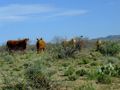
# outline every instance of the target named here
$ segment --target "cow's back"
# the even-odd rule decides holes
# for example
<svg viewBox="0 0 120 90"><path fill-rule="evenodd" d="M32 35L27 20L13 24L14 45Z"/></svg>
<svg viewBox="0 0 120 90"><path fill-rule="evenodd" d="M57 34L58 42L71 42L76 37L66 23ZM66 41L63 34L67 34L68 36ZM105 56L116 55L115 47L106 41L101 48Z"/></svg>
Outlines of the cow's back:
<svg viewBox="0 0 120 90"><path fill-rule="evenodd" d="M25 40L11 40L7 41L7 44L6 44L9 50L22 50L26 49L27 41Z"/></svg>

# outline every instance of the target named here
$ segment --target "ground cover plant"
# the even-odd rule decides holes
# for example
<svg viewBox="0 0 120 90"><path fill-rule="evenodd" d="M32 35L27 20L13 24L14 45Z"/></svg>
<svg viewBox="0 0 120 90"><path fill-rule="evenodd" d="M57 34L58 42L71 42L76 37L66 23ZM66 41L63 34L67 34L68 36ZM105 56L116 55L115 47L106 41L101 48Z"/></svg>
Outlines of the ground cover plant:
<svg viewBox="0 0 120 90"><path fill-rule="evenodd" d="M0 49L0 90L103 90L101 89L108 90L119 90L120 88L120 54L119 50L120 46L118 45L120 42L116 42L112 43L108 41L106 47L106 45L101 47L103 51L97 51L95 50L95 46L93 47L89 45L79 51L77 50L73 53L67 54L72 50L70 46L68 51L64 50L64 49L60 43L51 44L47 44L47 48L44 52L38 53L40 54L37 53L34 45L28 46L28 49L24 52L18 51L10 53L6 50L5 46L1 46ZM104 50L107 50L107 53L104 52Z"/></svg>

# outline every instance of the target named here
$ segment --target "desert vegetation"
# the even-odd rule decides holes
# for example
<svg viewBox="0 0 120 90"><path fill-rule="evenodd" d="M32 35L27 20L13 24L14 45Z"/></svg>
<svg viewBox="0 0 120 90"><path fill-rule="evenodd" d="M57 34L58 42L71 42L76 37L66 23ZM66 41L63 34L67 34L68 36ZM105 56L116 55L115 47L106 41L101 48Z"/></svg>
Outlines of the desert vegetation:
<svg viewBox="0 0 120 90"><path fill-rule="evenodd" d="M85 42L85 46L80 50L77 49L70 46L69 46L65 48L62 46L61 42L47 43L46 48L46 50L38 54L36 50L35 45L28 45L27 50L24 52L19 51L11 52L7 51L5 46L4 45L0 47L0 90L103 90L119 90L120 88L120 42L118 41L104 41L104 44L101 45L99 50L96 51L96 49L95 42L97 41L85 39L84 42Z"/></svg>

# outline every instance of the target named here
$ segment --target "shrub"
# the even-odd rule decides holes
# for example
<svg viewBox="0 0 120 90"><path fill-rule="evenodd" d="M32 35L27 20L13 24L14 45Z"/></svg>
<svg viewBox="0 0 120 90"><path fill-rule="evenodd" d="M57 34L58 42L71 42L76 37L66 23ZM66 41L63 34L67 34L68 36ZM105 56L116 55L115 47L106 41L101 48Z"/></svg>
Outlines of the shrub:
<svg viewBox="0 0 120 90"><path fill-rule="evenodd" d="M96 90L94 86L93 85L88 83L88 84L83 85L75 89L76 90Z"/></svg>
<svg viewBox="0 0 120 90"><path fill-rule="evenodd" d="M109 75L101 74L99 74L97 78L97 82L99 83L106 84L110 84L111 83L111 79Z"/></svg>
<svg viewBox="0 0 120 90"><path fill-rule="evenodd" d="M99 64L97 62L93 62L89 65L93 66L97 66Z"/></svg>
<svg viewBox="0 0 120 90"><path fill-rule="evenodd" d="M115 75L120 77L120 66L116 65L115 66L115 70L117 75Z"/></svg>
<svg viewBox="0 0 120 90"><path fill-rule="evenodd" d="M87 74L87 71L83 69L76 71L76 75L81 76L83 76Z"/></svg>
<svg viewBox="0 0 120 90"><path fill-rule="evenodd" d="M60 55L61 50L62 52L62 46L59 44L52 44L50 45L49 43L47 50L48 48L47 52L52 56L52 58L56 59L57 58L61 58ZM62 54L62 53L61 52L61 54ZM64 57L63 56L63 58L64 58Z"/></svg>
<svg viewBox="0 0 120 90"><path fill-rule="evenodd" d="M73 67L68 67L66 71L64 73L65 76L69 76L73 74L75 70Z"/></svg>
<svg viewBox="0 0 120 90"><path fill-rule="evenodd" d="M116 74L116 72L114 66L110 63L108 64L103 66L99 68L98 69L98 74L105 74L111 76L115 76Z"/></svg>
<svg viewBox="0 0 120 90"><path fill-rule="evenodd" d="M74 75L69 75L68 78L68 80L73 81L75 81L77 78L76 74L72 74Z"/></svg>
<svg viewBox="0 0 120 90"><path fill-rule="evenodd" d="M40 88L50 88L49 80L46 75L42 72L41 68L32 68L34 67L30 68L27 70L27 74L28 80L29 80L33 83L31 83L33 87Z"/></svg>
<svg viewBox="0 0 120 90"><path fill-rule="evenodd" d="M120 44L116 42L106 42L105 44L100 47L100 52L105 55L113 55L111 56L115 55L120 52Z"/></svg>
<svg viewBox="0 0 120 90"><path fill-rule="evenodd" d="M36 61L35 61L33 65L30 66L32 67L27 68L26 72L25 76L26 74L27 83L28 81L30 88L31 86L33 90L34 88L41 89L47 89L47 90L51 88L51 83L52 85L51 81L52 82L50 78L51 76L52 75L56 72L52 72L49 70L48 69L45 65L45 64L44 60L38 60ZM43 58L41 57L41 59L45 59Z"/></svg>
<svg viewBox="0 0 120 90"><path fill-rule="evenodd" d="M89 62L89 58L85 57L81 57L80 61L78 63L79 65L84 64L88 64Z"/></svg>
<svg viewBox="0 0 120 90"><path fill-rule="evenodd" d="M67 67L71 64L69 63L63 63L62 65L63 67Z"/></svg>
<svg viewBox="0 0 120 90"><path fill-rule="evenodd" d="M95 70L90 70L87 74L88 79L93 80L95 80L97 78L98 74L99 73Z"/></svg>
<svg viewBox="0 0 120 90"><path fill-rule="evenodd" d="M2 90L29 90L27 85L22 83L17 83L19 84L12 85L8 85L4 87L2 87Z"/></svg>
<svg viewBox="0 0 120 90"><path fill-rule="evenodd" d="M11 55L6 55L5 57L4 55L4 60L8 62L9 63L13 63L14 61L14 57Z"/></svg>
<svg viewBox="0 0 120 90"><path fill-rule="evenodd" d="M69 47L65 47L67 48L63 48L59 51L58 55L58 59L59 58L63 59L62 58L74 57L74 53L76 52L76 49Z"/></svg>
<svg viewBox="0 0 120 90"><path fill-rule="evenodd" d="M111 56L107 57L107 63L109 63L114 64L119 62L119 59L115 57L109 57Z"/></svg>
<svg viewBox="0 0 120 90"><path fill-rule="evenodd" d="M99 52L91 51L90 54L92 57L92 59L96 60L97 58L102 56L103 55Z"/></svg>

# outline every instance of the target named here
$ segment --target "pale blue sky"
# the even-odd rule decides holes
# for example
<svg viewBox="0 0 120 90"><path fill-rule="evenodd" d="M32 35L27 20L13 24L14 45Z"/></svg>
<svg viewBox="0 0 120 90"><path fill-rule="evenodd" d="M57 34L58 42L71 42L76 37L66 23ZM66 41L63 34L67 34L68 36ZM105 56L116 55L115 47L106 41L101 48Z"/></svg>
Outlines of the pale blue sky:
<svg viewBox="0 0 120 90"><path fill-rule="evenodd" d="M71 38L76 36L80 36L82 35L89 38L93 38L105 36L110 35L116 35L120 34L120 0L0 0L0 43L4 43L7 40L13 39L24 38L26 37L31 39L31 41L35 41L37 37L38 38L43 37L46 41L50 41L56 36Z"/></svg>

